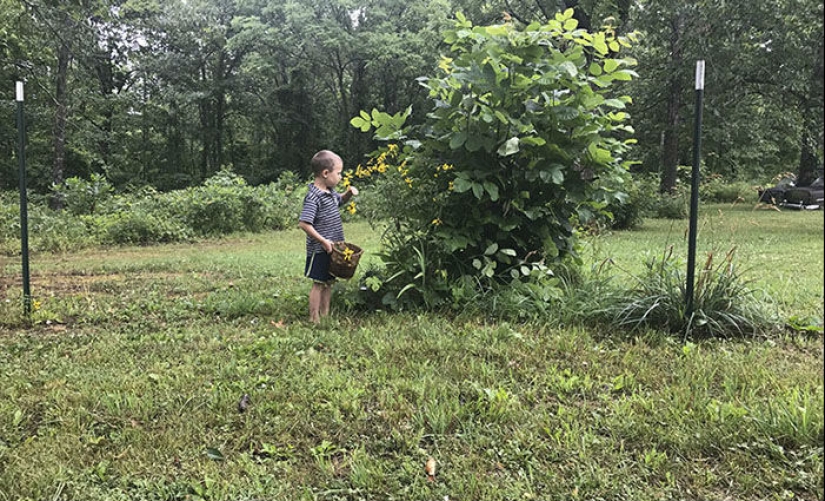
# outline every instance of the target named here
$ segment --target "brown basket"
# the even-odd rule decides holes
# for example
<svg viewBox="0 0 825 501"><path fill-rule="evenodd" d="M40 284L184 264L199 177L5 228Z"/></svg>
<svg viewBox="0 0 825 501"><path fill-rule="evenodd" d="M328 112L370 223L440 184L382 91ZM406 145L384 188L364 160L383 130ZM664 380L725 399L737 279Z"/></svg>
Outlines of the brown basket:
<svg viewBox="0 0 825 501"><path fill-rule="evenodd" d="M329 273L337 278L344 279L348 279L353 276L363 251L359 246L345 242L334 242L330 262Z"/></svg>

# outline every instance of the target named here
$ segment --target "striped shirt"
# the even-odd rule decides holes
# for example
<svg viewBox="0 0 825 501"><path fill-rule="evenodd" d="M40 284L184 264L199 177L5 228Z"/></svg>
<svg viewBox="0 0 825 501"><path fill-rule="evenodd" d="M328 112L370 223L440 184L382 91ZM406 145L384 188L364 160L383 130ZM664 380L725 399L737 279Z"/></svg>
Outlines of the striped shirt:
<svg viewBox="0 0 825 501"><path fill-rule="evenodd" d="M309 184L309 189L304 201L299 221L311 224L319 234L325 238L334 242L344 240L343 225L339 208L342 203L342 196L334 190L326 191L321 190L313 184ZM320 242L307 235L306 241L307 255L324 250Z"/></svg>

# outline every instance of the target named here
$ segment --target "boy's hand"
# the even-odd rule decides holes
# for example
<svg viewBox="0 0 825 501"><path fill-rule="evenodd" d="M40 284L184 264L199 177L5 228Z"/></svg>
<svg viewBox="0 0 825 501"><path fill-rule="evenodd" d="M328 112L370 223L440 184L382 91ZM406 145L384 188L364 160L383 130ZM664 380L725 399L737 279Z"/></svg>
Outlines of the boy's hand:
<svg viewBox="0 0 825 501"><path fill-rule="evenodd" d="M333 243L332 241L327 239L322 239L321 243L326 253L331 254L333 251Z"/></svg>
<svg viewBox="0 0 825 501"><path fill-rule="evenodd" d="M347 191L349 194L350 192L352 196L358 196L359 192L358 189L353 186L349 186Z"/></svg>

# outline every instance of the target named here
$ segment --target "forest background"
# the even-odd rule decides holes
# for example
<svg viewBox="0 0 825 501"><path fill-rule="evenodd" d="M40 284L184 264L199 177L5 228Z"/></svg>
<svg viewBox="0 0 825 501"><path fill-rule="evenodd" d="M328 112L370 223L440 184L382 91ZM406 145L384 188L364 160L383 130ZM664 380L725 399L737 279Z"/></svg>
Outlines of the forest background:
<svg viewBox="0 0 825 501"><path fill-rule="evenodd" d="M70 178L102 175L119 191L151 186L163 192L197 185L227 167L253 185L274 181L287 171L306 175L307 159L320 147L340 151L349 167L359 164L376 144L349 124L359 111L373 108L393 114L412 106L411 124L423 122L427 92L415 79L432 72L447 49L440 35L460 10L476 25L550 19L555 13L572 7L580 28L596 30L609 26L619 35L635 32L641 35L629 54L638 60L637 77L620 90L634 99L628 108L638 141L631 153L635 173L655 173L661 191L672 191L678 183L680 165L691 163L694 65L699 58L706 61L703 138L703 174L731 181L767 181L781 172L793 172L808 181L823 167L823 3L815 0L724 1L572 0L294 0L80 1L0 0L0 88L0 105L6 118L0 125L0 190L12 190L18 185L14 109L14 81L25 80L29 185L34 192L47 194ZM59 196L51 200L59 208Z"/></svg>

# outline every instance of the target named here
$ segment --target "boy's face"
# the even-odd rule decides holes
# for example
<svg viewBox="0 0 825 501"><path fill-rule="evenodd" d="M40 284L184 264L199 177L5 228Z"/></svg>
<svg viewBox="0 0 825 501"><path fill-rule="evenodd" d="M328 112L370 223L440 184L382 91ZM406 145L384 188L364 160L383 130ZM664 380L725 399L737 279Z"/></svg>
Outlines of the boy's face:
<svg viewBox="0 0 825 501"><path fill-rule="evenodd" d="M332 170L325 170L323 175L325 184L328 188L332 188L336 186L341 180L343 167L342 162L336 162Z"/></svg>

